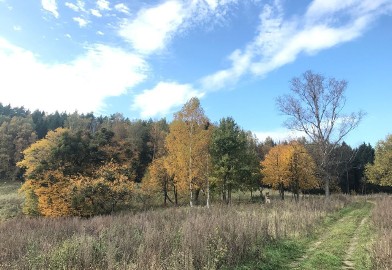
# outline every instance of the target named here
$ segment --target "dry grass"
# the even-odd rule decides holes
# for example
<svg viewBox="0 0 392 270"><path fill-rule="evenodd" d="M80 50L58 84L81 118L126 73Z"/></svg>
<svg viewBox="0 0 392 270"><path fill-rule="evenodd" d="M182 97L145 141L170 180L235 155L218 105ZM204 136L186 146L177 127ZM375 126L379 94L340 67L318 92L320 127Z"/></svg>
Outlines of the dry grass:
<svg viewBox="0 0 392 270"><path fill-rule="evenodd" d="M311 198L295 203L289 201L273 203L269 205L254 205L220 206L216 205L209 209L199 207L189 208L184 207L149 211L132 214L126 213L110 216L95 217L90 219L70 218L53 219L43 218L15 218L0 224L0 269L215 269L235 266L247 260L262 259L264 245L274 239L285 238L289 236L299 236L311 233L318 221L327 214L343 207L347 202L345 197L337 197L327 202L322 198Z"/></svg>
<svg viewBox="0 0 392 270"><path fill-rule="evenodd" d="M372 218L375 228L377 232L378 236L373 246L373 253L374 269L392 269L392 196L384 196L378 198L375 200L376 204L372 214Z"/></svg>

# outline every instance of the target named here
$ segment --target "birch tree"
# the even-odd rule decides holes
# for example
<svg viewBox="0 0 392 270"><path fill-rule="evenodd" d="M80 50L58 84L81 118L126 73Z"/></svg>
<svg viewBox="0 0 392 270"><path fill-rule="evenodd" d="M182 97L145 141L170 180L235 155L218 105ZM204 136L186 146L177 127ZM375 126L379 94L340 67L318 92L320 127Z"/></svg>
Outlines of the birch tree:
<svg viewBox="0 0 392 270"><path fill-rule="evenodd" d="M200 105L199 98L192 98L185 104L179 112L175 113L174 118L169 127L170 131L165 142L169 162L167 162L169 173L173 175L177 180L179 187L183 187L187 186L189 190L189 194L190 206L192 206L195 198L197 202L199 192L205 185L206 172L208 158L209 132L209 121Z"/></svg>
<svg viewBox="0 0 392 270"><path fill-rule="evenodd" d="M277 106L280 111L290 118L284 123L289 129L296 130L305 133L314 145L316 150L316 162L324 183L325 193L327 197L330 195L330 185L331 177L327 169L330 155L335 148L343 139L348 133L357 127L364 115L362 111L349 114L342 113L346 102L346 99L344 94L347 88L347 81L333 78L326 79L323 75L307 71L300 77L295 77L290 81L291 94L282 96L277 99Z"/></svg>

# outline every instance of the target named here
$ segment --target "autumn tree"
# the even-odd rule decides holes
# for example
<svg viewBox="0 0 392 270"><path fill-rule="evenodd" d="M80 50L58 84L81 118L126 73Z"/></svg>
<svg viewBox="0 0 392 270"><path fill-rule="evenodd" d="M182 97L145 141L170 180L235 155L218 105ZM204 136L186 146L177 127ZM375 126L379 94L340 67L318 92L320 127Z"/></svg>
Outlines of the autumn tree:
<svg viewBox="0 0 392 270"><path fill-rule="evenodd" d="M178 195L177 186L173 176L169 174L166 168L165 163L165 157L160 157L153 160L148 169L142 182L142 189L144 193L148 195L153 194L158 194L156 193L162 194L163 201L163 205L166 206L168 201L176 205L178 204ZM170 193L172 193L172 198Z"/></svg>
<svg viewBox="0 0 392 270"><path fill-rule="evenodd" d="M25 181L20 190L25 193L26 200L24 205L23 212L27 214L32 214L51 215L56 216L69 214L70 203L68 195L70 193L64 191L64 180L68 181L59 170L61 166L54 158L52 151L58 146L62 135L68 131L61 128L54 131L50 131L45 138L38 141L33 144L23 152L25 158L16 164L25 170Z"/></svg>
<svg viewBox="0 0 392 270"><path fill-rule="evenodd" d="M150 133L152 152L152 161L149 166L147 171L144 176L142 183L142 189L145 195L149 195L158 193L162 195L164 205L166 206L168 201L176 205L178 204L178 191L177 184L173 176L168 172L167 167L171 167L167 162L165 143L166 138L169 132L169 127L165 119L164 119L150 123ZM171 192L173 197L169 197Z"/></svg>
<svg viewBox="0 0 392 270"><path fill-rule="evenodd" d="M300 190L305 190L314 188L319 187L319 181L316 176L316 165L312 157L308 152L304 145L298 142L294 141L289 144L291 148L291 157L289 165L290 166L289 171L290 175L290 182L289 186L294 195L297 201L299 198L299 194Z"/></svg>
<svg viewBox="0 0 392 270"><path fill-rule="evenodd" d="M331 176L328 170L328 164L331 152L342 140L350 131L357 127L364 114L363 112L347 114L343 114L343 110L346 100L344 93L347 87L347 81L333 78L327 79L322 75L307 71L300 77L296 77L291 80L290 85L292 94L282 96L277 99L277 105L280 111L289 117L288 121L285 123L288 128L303 132L307 135L316 148L315 154L317 166L324 182L325 193L327 197L330 195L330 188Z"/></svg>
<svg viewBox="0 0 392 270"><path fill-rule="evenodd" d="M194 198L197 201L200 190L205 187L206 172L208 157L208 148L209 120L205 115L198 98L192 98L185 104L179 112L175 113L174 118L169 127L170 132L166 138L165 145L167 152L167 169L170 174L174 176L180 189L188 188L190 199L190 206L193 206Z"/></svg>
<svg viewBox="0 0 392 270"><path fill-rule="evenodd" d="M284 145L278 145L270 149L270 150L261 163L262 183L270 186L275 189L278 189L280 194L281 198L284 199L284 190L289 186L290 180L289 171L289 167L291 156L291 147Z"/></svg>
<svg viewBox="0 0 392 270"><path fill-rule="evenodd" d="M69 129L59 128L54 131L49 131L45 138L36 142L24 151L24 159L17 164L25 170L25 182L22 187L22 192L25 192L26 198L24 212L30 214L38 214L46 216L65 216L69 215L90 216L96 214L102 214L111 213L120 206L126 205L131 195L136 174L132 164L133 155L130 154L113 140L114 133L103 128L93 136L81 131L73 132Z"/></svg>
<svg viewBox="0 0 392 270"><path fill-rule="evenodd" d="M298 201L300 190L309 189L317 187L319 183L315 175L315 170L316 166L311 156L303 145L297 142L290 142L292 143L278 145L272 148L261 163L261 172L263 177L262 182L267 185L272 186L274 189L278 189L282 199L284 199L284 192L287 188L292 191Z"/></svg>
<svg viewBox="0 0 392 270"><path fill-rule="evenodd" d="M382 186L392 186L392 135L388 135L385 140L380 140L377 144L375 150L375 156L374 163L366 165L365 172L366 177L368 178L369 182Z"/></svg>

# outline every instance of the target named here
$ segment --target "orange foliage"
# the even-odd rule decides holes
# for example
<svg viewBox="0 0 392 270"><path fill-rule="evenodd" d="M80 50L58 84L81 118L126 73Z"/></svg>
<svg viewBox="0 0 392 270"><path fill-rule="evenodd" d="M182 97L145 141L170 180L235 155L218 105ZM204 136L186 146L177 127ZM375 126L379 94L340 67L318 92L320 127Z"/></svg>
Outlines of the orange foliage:
<svg viewBox="0 0 392 270"><path fill-rule="evenodd" d="M261 163L263 179L262 182L267 185L269 185L276 189L280 189L283 193L283 189L291 189L296 194L298 194L300 189L308 189L318 187L319 183L315 175L316 165L304 146L297 142L292 142L287 145L278 145L272 148Z"/></svg>

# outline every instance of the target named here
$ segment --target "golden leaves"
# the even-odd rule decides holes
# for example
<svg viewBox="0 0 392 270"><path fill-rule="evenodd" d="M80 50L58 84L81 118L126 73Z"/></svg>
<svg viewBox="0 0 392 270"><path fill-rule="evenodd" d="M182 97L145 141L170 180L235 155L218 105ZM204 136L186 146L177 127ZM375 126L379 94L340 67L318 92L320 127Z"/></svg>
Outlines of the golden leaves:
<svg viewBox="0 0 392 270"><path fill-rule="evenodd" d="M293 142L286 145L278 145L272 148L261 163L263 179L262 181L264 184L272 186L274 188L278 188L279 184L287 188L295 186L301 189L306 189L313 188L318 186L318 181L315 175L315 163L303 145L297 142Z"/></svg>

